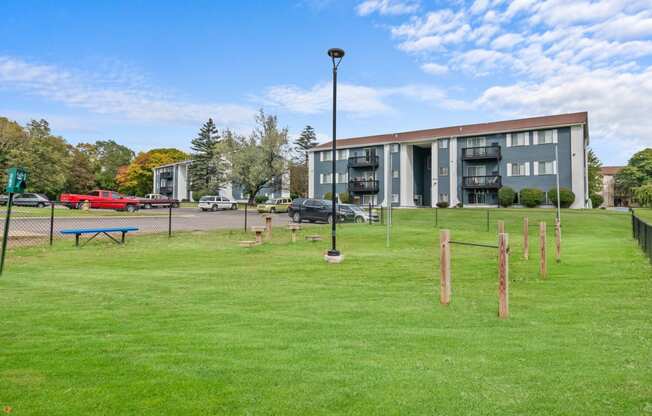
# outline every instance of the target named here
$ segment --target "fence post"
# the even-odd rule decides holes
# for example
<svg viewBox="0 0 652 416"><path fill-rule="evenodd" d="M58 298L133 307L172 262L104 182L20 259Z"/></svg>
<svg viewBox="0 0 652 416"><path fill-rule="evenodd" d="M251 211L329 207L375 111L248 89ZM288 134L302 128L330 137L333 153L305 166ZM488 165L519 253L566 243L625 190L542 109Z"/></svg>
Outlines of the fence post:
<svg viewBox="0 0 652 416"><path fill-rule="evenodd" d="M55 203L53 200L51 203L50 221L49 236L49 245L51 246L53 245L54 225L54 213Z"/></svg>
<svg viewBox="0 0 652 416"><path fill-rule="evenodd" d="M508 234L501 233L498 240L499 256L499 317L503 319L508 318L509 314L509 273L508 250Z"/></svg>
<svg viewBox="0 0 652 416"><path fill-rule="evenodd" d="M369 212L368 217L369 215L369 222L368 220L369 225L372 225L372 205L370 201L368 208L369 206Z"/></svg>
<svg viewBox="0 0 652 416"><path fill-rule="evenodd" d="M381 204L380 209L380 224L383 225L385 224L384 213L384 208Z"/></svg>
<svg viewBox="0 0 652 416"><path fill-rule="evenodd" d="M528 217L524 217L523 222L523 251L524 249L523 255L525 260L529 260L529 221Z"/></svg>
<svg viewBox="0 0 652 416"><path fill-rule="evenodd" d="M556 219L555 226L555 237L556 253L555 251L556 257L556 261L558 264L561 260L561 228L559 219Z"/></svg>
<svg viewBox="0 0 652 416"><path fill-rule="evenodd" d="M248 200L245 204L245 208L244 223L244 230L246 233L247 229L247 225L248 207Z"/></svg>
<svg viewBox="0 0 652 416"><path fill-rule="evenodd" d="M169 205L168 230L168 237L170 238L172 235L172 208L173 204L171 202Z"/></svg>
<svg viewBox="0 0 652 416"><path fill-rule="evenodd" d="M546 246L546 222L540 222L539 233L540 257L540 265L539 270L541 279L545 279L547 276L547 269Z"/></svg>
<svg viewBox="0 0 652 416"><path fill-rule="evenodd" d="M272 236L272 218L271 214L265 216L266 235L266 239L271 240Z"/></svg>
<svg viewBox="0 0 652 416"><path fill-rule="evenodd" d="M498 230L498 234L504 234L505 232L505 225L503 220L498 220L497 222Z"/></svg>
<svg viewBox="0 0 652 416"><path fill-rule="evenodd" d="M0 261L0 275L2 275L4 267L7 246L8 242L10 221L12 207L14 195L12 191L9 195L7 203L7 208L3 234L2 249Z"/></svg>
<svg viewBox="0 0 652 416"><path fill-rule="evenodd" d="M450 268L451 264L450 251L450 230L441 230L440 233L440 303L447 306L450 302L451 292L451 272Z"/></svg>

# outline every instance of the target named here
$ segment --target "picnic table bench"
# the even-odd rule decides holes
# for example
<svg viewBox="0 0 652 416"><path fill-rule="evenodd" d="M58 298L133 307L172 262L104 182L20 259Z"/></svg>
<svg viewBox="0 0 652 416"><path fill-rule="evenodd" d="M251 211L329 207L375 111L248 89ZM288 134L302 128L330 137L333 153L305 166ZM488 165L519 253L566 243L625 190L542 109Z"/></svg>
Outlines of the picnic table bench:
<svg viewBox="0 0 652 416"><path fill-rule="evenodd" d="M132 231L136 231L140 230L136 227L111 227L107 228L91 228L69 229L61 230L60 233L64 235L75 235L75 245L79 247L80 236L86 234L94 234L90 239L86 240L82 246L86 244L92 240L99 235L103 234L118 244L124 244L125 240L125 236L128 232ZM121 240L119 241L109 233L121 233Z"/></svg>

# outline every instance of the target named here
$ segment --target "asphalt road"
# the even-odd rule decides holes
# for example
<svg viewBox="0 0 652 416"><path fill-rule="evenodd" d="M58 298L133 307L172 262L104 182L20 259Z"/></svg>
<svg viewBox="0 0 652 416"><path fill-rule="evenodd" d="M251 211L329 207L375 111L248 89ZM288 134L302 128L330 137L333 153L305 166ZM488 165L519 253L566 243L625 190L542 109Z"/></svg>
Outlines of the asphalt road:
<svg viewBox="0 0 652 416"><path fill-rule="evenodd" d="M168 209L157 209L147 213L152 214L158 211L161 215L131 215L125 212L122 216L105 216L77 218L73 217L55 217L53 225L53 234L56 239L64 238L59 232L65 229L88 228L98 228L131 226L139 228L138 234L157 233L168 232ZM202 212L195 208L178 208L172 210L172 232L179 231L205 231L221 229L244 229L245 214L244 210L208 212ZM20 218L12 216L10 227L10 244L14 246L27 245L33 245L48 240L50 229L50 219L45 217L33 218ZM247 227L259 225L264 225L265 221L261 215L254 210L248 210L247 217ZM290 219L286 212L282 214L272 214L273 227L286 226ZM0 224L0 233L4 227L4 220Z"/></svg>

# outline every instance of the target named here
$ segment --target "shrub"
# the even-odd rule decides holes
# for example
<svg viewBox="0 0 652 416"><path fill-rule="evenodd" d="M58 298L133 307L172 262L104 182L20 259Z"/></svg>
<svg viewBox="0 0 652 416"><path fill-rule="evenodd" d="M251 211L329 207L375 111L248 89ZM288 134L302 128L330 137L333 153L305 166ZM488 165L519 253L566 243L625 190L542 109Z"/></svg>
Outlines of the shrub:
<svg viewBox="0 0 652 416"><path fill-rule="evenodd" d="M325 193L323 199L328 200L332 200L332 193L330 191Z"/></svg>
<svg viewBox="0 0 652 416"><path fill-rule="evenodd" d="M525 206L530 208L538 206L543 202L544 192L538 189L530 188L525 188L520 191L520 196L521 204Z"/></svg>
<svg viewBox="0 0 652 416"><path fill-rule="evenodd" d="M263 195L257 195L255 198L255 200L256 204L260 204L265 203L268 199L268 197Z"/></svg>
<svg viewBox="0 0 652 416"><path fill-rule="evenodd" d="M350 203L350 197L349 193L345 191L346 192L341 192L339 195L340 203L346 204Z"/></svg>
<svg viewBox="0 0 652 416"><path fill-rule="evenodd" d="M439 208L447 208L449 207L449 203L445 201L441 202L439 202L435 205Z"/></svg>
<svg viewBox="0 0 652 416"><path fill-rule="evenodd" d="M291 192L293 193L290 193L290 199L294 200L295 199L300 198L300 194L295 192Z"/></svg>
<svg viewBox="0 0 652 416"><path fill-rule="evenodd" d="M599 194L595 194L595 193L590 195L590 198L592 202L592 207L594 208L598 208L603 204L604 200L604 198Z"/></svg>
<svg viewBox="0 0 652 416"><path fill-rule="evenodd" d="M509 187L503 186L498 192L498 199L500 206L504 207L508 207L512 205L516 194L513 189Z"/></svg>
<svg viewBox="0 0 652 416"><path fill-rule="evenodd" d="M567 208L571 206L575 199L575 195L570 189L566 188L559 188L560 200L560 206L563 208ZM548 191L548 195L549 199L553 205L557 204L557 188L553 188Z"/></svg>

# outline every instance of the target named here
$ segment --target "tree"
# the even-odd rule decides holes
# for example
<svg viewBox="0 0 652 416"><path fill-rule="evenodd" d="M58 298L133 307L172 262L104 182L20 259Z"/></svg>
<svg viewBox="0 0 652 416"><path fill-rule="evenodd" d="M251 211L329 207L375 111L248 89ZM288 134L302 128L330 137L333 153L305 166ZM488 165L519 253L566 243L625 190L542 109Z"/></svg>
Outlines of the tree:
<svg viewBox="0 0 652 416"><path fill-rule="evenodd" d="M588 167L588 185L589 195L595 194L599 194L602 189L602 177L601 170L602 164L598 157L592 149L589 149L587 157Z"/></svg>
<svg viewBox="0 0 652 416"><path fill-rule="evenodd" d="M70 193L86 193L92 190L96 185L96 178L90 158L81 149L72 147L71 150L72 157L71 155L70 167L64 187L64 191Z"/></svg>
<svg viewBox="0 0 652 416"><path fill-rule="evenodd" d="M648 182L652 181L652 148L648 148L634 154L629 161L627 166L620 172L616 176L616 186L626 194L631 194L633 188L640 187Z"/></svg>
<svg viewBox="0 0 652 416"><path fill-rule="evenodd" d="M652 182L643 185L632 189L635 200L640 204L641 207L647 207L652 208Z"/></svg>
<svg viewBox="0 0 652 416"><path fill-rule="evenodd" d="M224 159L219 146L220 140L220 135L212 119L211 117L201 128L197 137L191 141L192 159L192 163L189 168L189 174L191 186L191 190L197 194L216 194L225 183L226 175L226 168Z"/></svg>
<svg viewBox="0 0 652 416"><path fill-rule="evenodd" d="M300 134L300 135L295 141L295 152L297 153L296 162L298 164L302 163L306 165L308 164L308 158L309 154L308 151L317 145L317 138L314 129L309 125L307 125Z"/></svg>
<svg viewBox="0 0 652 416"><path fill-rule="evenodd" d="M6 169L11 167L17 149L25 144L27 137L26 131L17 123L4 117L0 117L0 184L6 184Z"/></svg>
<svg viewBox="0 0 652 416"><path fill-rule="evenodd" d="M295 162L290 162L289 166L290 178L290 190L291 194L299 195L302 197L306 197L308 194L308 168L304 163L299 164L293 163Z"/></svg>
<svg viewBox="0 0 652 416"><path fill-rule="evenodd" d="M225 139L222 144L230 169L229 179L238 184L243 188L244 193L249 195L249 204L253 203L256 195L262 188L283 174L287 167L286 155L287 151L288 135L287 128L279 129L276 116L266 116L261 109L256 118L256 127L249 137L239 136L229 131L225 132Z"/></svg>
<svg viewBox="0 0 652 416"><path fill-rule="evenodd" d="M180 150L172 148L161 148L139 153L133 161L128 166L120 168L116 176L119 191L131 195L143 195L152 192L153 174L153 168L162 165L177 162L188 159L188 155Z"/></svg>
<svg viewBox="0 0 652 416"><path fill-rule="evenodd" d="M92 143L82 143L77 146L80 151L85 154L88 158L95 176L96 186L102 189L117 189L116 177L120 168L129 165L133 160L135 155L134 151L125 146L119 144L112 140L105 140Z"/></svg>

